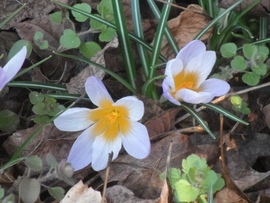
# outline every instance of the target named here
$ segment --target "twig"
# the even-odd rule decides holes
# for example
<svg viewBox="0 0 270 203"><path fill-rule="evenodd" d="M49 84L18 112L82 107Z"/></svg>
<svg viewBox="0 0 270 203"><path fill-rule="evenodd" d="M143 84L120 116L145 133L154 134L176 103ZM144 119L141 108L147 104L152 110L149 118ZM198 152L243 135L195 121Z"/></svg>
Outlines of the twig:
<svg viewBox="0 0 270 203"><path fill-rule="evenodd" d="M108 182L108 178L111 164L113 156L113 152L112 152L110 153L109 154L108 163L105 174L104 186L103 187L102 199L101 203L104 203L105 202L105 198L106 190Z"/></svg>

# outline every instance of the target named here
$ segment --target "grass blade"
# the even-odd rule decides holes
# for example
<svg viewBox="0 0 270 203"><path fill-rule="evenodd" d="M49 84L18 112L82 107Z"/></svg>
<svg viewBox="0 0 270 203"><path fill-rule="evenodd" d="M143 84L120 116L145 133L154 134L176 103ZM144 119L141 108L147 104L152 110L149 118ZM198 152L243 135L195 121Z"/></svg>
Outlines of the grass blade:
<svg viewBox="0 0 270 203"><path fill-rule="evenodd" d="M181 107L186 111L191 114L192 117L196 119L201 126L202 127L203 127L206 132L213 138L216 139L215 135L212 132L209 128L205 123L204 121L198 114L195 110L183 102L181 102Z"/></svg>
<svg viewBox="0 0 270 203"><path fill-rule="evenodd" d="M74 7L69 6L65 4L59 2L55 0L50 0L53 2L65 8L70 9L70 10L75 11L83 15L98 21L99 22L103 23L108 26L112 28L116 29L116 25L103 19L98 16L91 14L81 10ZM129 32L129 37L138 43L139 43L143 46L150 51L152 51L152 46L151 46L142 39L130 33ZM158 58L164 62L168 61L165 58L160 54Z"/></svg>
<svg viewBox="0 0 270 203"><path fill-rule="evenodd" d="M162 40L164 34L164 30L166 25L169 13L171 6L170 4L165 4L163 7L161 15L156 33L154 40L154 42L152 54L150 63L150 67L154 67L156 64L158 60L158 56L160 51ZM151 82L147 89L146 94L148 96L154 98L152 99L156 99L158 98L156 90L154 85L153 84ZM150 80L155 76L156 70L157 69L151 68L150 71L149 75L148 80ZM168 0L169 3L173 2L171 1L173 0Z"/></svg>
<svg viewBox="0 0 270 203"><path fill-rule="evenodd" d="M234 115L221 107L218 106L212 103L206 103L208 104L203 103L201 104L199 104L206 107L223 115L229 118L230 119L243 124L245 125L249 125L250 124L246 122Z"/></svg>
<svg viewBox="0 0 270 203"><path fill-rule="evenodd" d="M144 36L141 22L141 18L140 9L139 0L133 0L131 1L132 11L132 15L134 31L135 35L142 39L144 39ZM137 43L138 51L140 59L145 78L148 78L149 74L149 59L147 51L144 46L140 45L142 44Z"/></svg>
<svg viewBox="0 0 270 203"><path fill-rule="evenodd" d="M164 30L165 33L164 33L169 43L174 51L174 52L176 55L179 51L178 45L171 33L170 30L166 24ZM161 17L160 11L159 10L156 4L153 0L148 0L148 3L157 20L159 21Z"/></svg>
<svg viewBox="0 0 270 203"><path fill-rule="evenodd" d="M57 55L73 59L85 62L86 63L94 66L98 68L99 68L113 77L121 83L127 88L134 94L136 94L136 92L134 88L125 80L112 71L107 69L101 65L87 59L78 57L76 56L64 54L56 52L53 52Z"/></svg>
<svg viewBox="0 0 270 203"><path fill-rule="evenodd" d="M113 7L116 29L122 52L125 64L126 73L127 75L129 84L131 85L133 89L136 89L136 83L135 85L136 76L135 65L129 37L128 32L126 25L125 15L124 14L122 2L121 0L113 0L112 3L112 7Z"/></svg>

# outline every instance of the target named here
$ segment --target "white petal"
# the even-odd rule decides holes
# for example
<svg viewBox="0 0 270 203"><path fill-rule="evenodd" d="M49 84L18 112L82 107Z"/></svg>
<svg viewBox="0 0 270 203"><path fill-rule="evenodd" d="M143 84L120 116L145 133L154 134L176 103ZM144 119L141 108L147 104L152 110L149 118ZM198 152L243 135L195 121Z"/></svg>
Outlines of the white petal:
<svg viewBox="0 0 270 203"><path fill-rule="evenodd" d="M180 89L176 94L176 98L180 100L182 100L188 103L195 104L203 103L207 103L211 101L215 96L213 93L209 92L196 92L189 89Z"/></svg>
<svg viewBox="0 0 270 203"><path fill-rule="evenodd" d="M144 113L144 105L142 101L137 99L137 98L130 96L126 97L125 97L121 99L120 99L114 103L114 106L122 106L128 109L129 115L129 119L133 121L137 121L141 119Z"/></svg>
<svg viewBox="0 0 270 203"><path fill-rule="evenodd" d="M190 60L190 61L185 69L186 72L196 73L196 74L198 77L198 87L204 81L210 73L211 72L216 60L216 53L213 51L206 51L198 56Z"/></svg>
<svg viewBox="0 0 270 203"><path fill-rule="evenodd" d="M96 77L92 76L90 76L87 80L85 84L86 91L90 99L96 106L100 106L101 102L105 100L108 100L112 102L113 104L113 101L111 97L106 88L100 79Z"/></svg>
<svg viewBox="0 0 270 203"><path fill-rule="evenodd" d="M183 69L183 64L181 60L175 59L173 59L169 61L166 66L164 75L168 76L163 80L166 80L166 82L170 87L174 89L175 87L174 78L172 77L180 73Z"/></svg>
<svg viewBox="0 0 270 203"><path fill-rule="evenodd" d="M121 148L122 142L122 141L119 135L114 141L108 141L101 135L99 136L97 136L93 144L93 149L92 164L92 168L97 171L105 169L107 166L109 153L113 152L113 158L112 160L116 159L118 155Z"/></svg>
<svg viewBox="0 0 270 203"><path fill-rule="evenodd" d="M74 143L69 154L67 161L71 163L75 170L76 171L81 169L85 167L91 163L92 161L92 155L93 151L92 147L95 137L93 136L91 136L91 130L92 129L88 128L80 135Z"/></svg>
<svg viewBox="0 0 270 203"><path fill-rule="evenodd" d="M125 135L121 135L123 143L123 145L126 151L132 156L138 159L142 159L147 157L149 155L150 151L150 142L148 132L145 126L142 124L138 122L131 122L131 130L129 134Z"/></svg>
<svg viewBox="0 0 270 203"><path fill-rule="evenodd" d="M78 131L83 130L89 127L94 122L89 119L89 115L91 111L90 109L84 108L74 107L76 108L71 108L66 111L55 119L54 122L55 126L59 129L63 131Z"/></svg>
<svg viewBox="0 0 270 203"><path fill-rule="evenodd" d="M24 46L14 57L10 59L6 65L5 65L3 69L6 73L7 77L7 80L10 81L18 72L23 64L26 57L27 52L27 48Z"/></svg>
<svg viewBox="0 0 270 203"><path fill-rule="evenodd" d="M201 88L203 92L210 92L214 94L216 96L221 96L227 93L230 89L230 85L226 82L222 80L218 79L208 79L201 84L200 88Z"/></svg>
<svg viewBox="0 0 270 203"><path fill-rule="evenodd" d="M181 103L173 97L170 93L170 89L168 85L165 80L164 80L162 84L163 92L163 96L171 102L177 105L181 105Z"/></svg>
<svg viewBox="0 0 270 203"><path fill-rule="evenodd" d="M0 92L3 88L8 82L6 74L6 73L0 66Z"/></svg>
<svg viewBox="0 0 270 203"><path fill-rule="evenodd" d="M200 54L206 51L206 47L205 47L204 43L199 40L193 40L180 50L180 51L176 57L176 59L179 59L183 61L183 65L186 66L192 58L196 57Z"/></svg>

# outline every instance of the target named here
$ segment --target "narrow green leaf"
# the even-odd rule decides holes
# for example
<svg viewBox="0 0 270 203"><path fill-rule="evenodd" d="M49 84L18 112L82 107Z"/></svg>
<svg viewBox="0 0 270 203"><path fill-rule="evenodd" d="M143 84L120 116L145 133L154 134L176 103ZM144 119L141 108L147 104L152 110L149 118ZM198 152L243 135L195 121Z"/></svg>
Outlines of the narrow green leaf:
<svg viewBox="0 0 270 203"><path fill-rule="evenodd" d="M74 59L79 60L92 65L98 68L99 68L113 77L121 83L126 87L134 94L136 94L136 92L134 88L126 81L122 78L112 71L109 70L102 66L101 65L89 60L82 58L76 56L70 55L54 52L57 56L58 55L65 57Z"/></svg>
<svg viewBox="0 0 270 203"><path fill-rule="evenodd" d="M199 39L213 26L217 23L218 23L219 20L232 10L244 1L242 0L241 0L237 2L224 11L224 12L212 20L211 23L208 24L203 30L198 33L194 39Z"/></svg>
<svg viewBox="0 0 270 203"><path fill-rule="evenodd" d="M15 11L10 15L1 23L0 24L0 28L1 28L8 22L16 15L26 6L26 3L24 3L20 8Z"/></svg>
<svg viewBox="0 0 270 203"><path fill-rule="evenodd" d="M215 135L212 132L209 128L205 123L204 121L198 114L194 109L187 105L183 102L181 102L181 106L182 106L184 110L191 114L192 117L196 119L201 126L202 127L203 127L206 132L213 138L216 139Z"/></svg>
<svg viewBox="0 0 270 203"><path fill-rule="evenodd" d="M20 76L29 71L35 67L36 67L52 57L51 55L46 58L40 61L25 69L19 72L13 79L14 79Z"/></svg>
<svg viewBox="0 0 270 203"><path fill-rule="evenodd" d="M160 51L162 41L167 21L171 6L170 4L164 4L163 7L160 19L158 25L154 40L154 42L152 54L150 62L150 67L154 67L156 64L158 60L158 56ZM156 90L154 85L151 83L146 91L146 95L150 96L154 99L156 99L158 98ZM156 70L156 69L151 68L153 69L150 69L148 80L150 80L155 76ZM171 0L166 1L171 4L172 0Z"/></svg>
<svg viewBox="0 0 270 203"><path fill-rule="evenodd" d="M165 29L164 33L175 54L177 54L179 51L178 43L176 41L170 30L167 25L166 23L164 30ZM155 1L151 0L148 0L148 3L158 22L160 20L160 16L161 16L159 9L156 4Z"/></svg>
<svg viewBox="0 0 270 203"><path fill-rule="evenodd" d="M26 88L41 89L45 89L49 90L60 91L67 92L67 89L62 85L46 83L42 83L27 81L12 81L14 82L9 82L7 85L10 87L17 87Z"/></svg>
<svg viewBox="0 0 270 203"><path fill-rule="evenodd" d="M75 94L40 94L45 97L49 97L54 98L58 100L74 100L78 99L83 95ZM90 101L89 98L83 97L85 98L81 98L81 100L88 101L88 102Z"/></svg>
<svg viewBox="0 0 270 203"><path fill-rule="evenodd" d="M243 124L245 125L249 125L249 123L248 123L234 115L221 107L216 105L212 103L202 103L201 105L205 106L206 107L223 115L229 118L230 119Z"/></svg>
<svg viewBox="0 0 270 203"><path fill-rule="evenodd" d="M154 81L159 79L163 79L167 76L164 75L160 75L162 76L157 76L150 79L143 85L142 92L143 95L146 95L148 89L151 84L153 84Z"/></svg>
<svg viewBox="0 0 270 203"><path fill-rule="evenodd" d="M53 2L63 7L74 11L79 12L84 15L88 17L89 18L99 21L99 22L104 24L112 28L116 29L116 25L102 18L98 15L90 14L75 8L59 2L55 0L50 0ZM152 47L142 39L140 38L139 38L133 34L129 33L129 37L134 40L138 43L139 43L143 46L150 51L152 51ZM158 58L164 62L168 61L160 54Z"/></svg>
<svg viewBox="0 0 270 203"><path fill-rule="evenodd" d="M140 38L144 39L144 35L141 20L140 5L139 0L133 0L131 1L132 11L132 15L134 31L135 35L139 37ZM141 44L137 43L138 51L139 55L145 78L148 78L149 74L149 59L147 50Z"/></svg>
<svg viewBox="0 0 270 203"><path fill-rule="evenodd" d="M112 6L113 8L115 21L118 37L122 51L123 57L124 59L126 72L128 79L129 84L134 88L132 89L136 89L136 83L135 85L136 75L136 71L135 64L131 47L130 40L127 29L126 25L126 21L124 13L122 1L120 0L113 0L112 2Z"/></svg>

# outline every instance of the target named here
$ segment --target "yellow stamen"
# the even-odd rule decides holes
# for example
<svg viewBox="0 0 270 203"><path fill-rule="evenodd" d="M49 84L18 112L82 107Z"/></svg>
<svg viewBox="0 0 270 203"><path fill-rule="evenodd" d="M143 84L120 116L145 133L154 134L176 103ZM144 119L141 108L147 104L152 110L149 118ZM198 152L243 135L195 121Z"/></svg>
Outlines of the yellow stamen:
<svg viewBox="0 0 270 203"><path fill-rule="evenodd" d="M178 90L184 88L191 89L192 88L194 83L190 81L186 82L184 82L178 87L177 88Z"/></svg>
<svg viewBox="0 0 270 203"><path fill-rule="evenodd" d="M189 89L198 92L199 90L199 88L197 86L198 81L198 77L196 73L187 73L183 71L173 77L174 78L175 88L174 90L171 90L171 94L174 96L178 90L179 92L179 90L184 88Z"/></svg>
<svg viewBox="0 0 270 203"><path fill-rule="evenodd" d="M129 117L129 113L127 109L123 106L113 106L113 102L106 100L101 103L100 108L94 110L90 112L89 117L89 119L95 122L94 126L93 127L93 132L95 136L97 136L103 134L105 138L109 141L115 140L119 133L126 135L130 130L131 126L131 124L128 118Z"/></svg>
<svg viewBox="0 0 270 203"><path fill-rule="evenodd" d="M106 116L110 122L111 124L115 123L116 120L119 116L119 112L118 111L114 109L111 113L107 114Z"/></svg>

